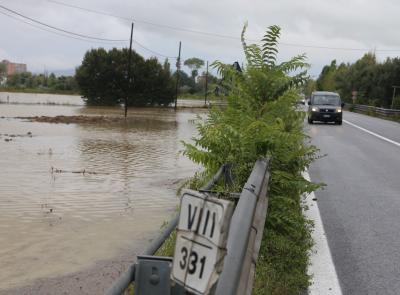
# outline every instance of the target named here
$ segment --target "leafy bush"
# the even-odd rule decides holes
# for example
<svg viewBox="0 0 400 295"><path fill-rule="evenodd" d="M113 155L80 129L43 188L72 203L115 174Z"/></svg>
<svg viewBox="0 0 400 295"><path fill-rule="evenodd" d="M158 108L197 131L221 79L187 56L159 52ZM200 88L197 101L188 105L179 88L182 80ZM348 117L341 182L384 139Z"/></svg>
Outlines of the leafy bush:
<svg viewBox="0 0 400 295"><path fill-rule="evenodd" d="M225 163L232 163L236 180L236 187L241 186L245 183L257 158L269 156L271 177L269 187L269 207L263 243L259 258L254 292L262 294L297 294L307 288L310 279L307 274L308 252L312 244L310 233L310 222L303 217L302 210L301 195L318 187L302 177L301 173L316 157L316 148L307 143L307 137L303 131L304 113L296 110L296 103L299 99L298 87L306 81L307 77L304 69L308 67L304 55L297 56L286 62L277 63L277 50L280 28L276 26L269 27L262 41L263 45L247 45L244 36L247 24L242 31L242 42L247 64L241 73L230 66L217 61L213 65L223 77L224 85L229 91L226 109L212 108L206 121L198 123L199 137L194 139L194 144L185 143L185 154L195 162L204 165L206 175L213 175L219 166Z"/></svg>

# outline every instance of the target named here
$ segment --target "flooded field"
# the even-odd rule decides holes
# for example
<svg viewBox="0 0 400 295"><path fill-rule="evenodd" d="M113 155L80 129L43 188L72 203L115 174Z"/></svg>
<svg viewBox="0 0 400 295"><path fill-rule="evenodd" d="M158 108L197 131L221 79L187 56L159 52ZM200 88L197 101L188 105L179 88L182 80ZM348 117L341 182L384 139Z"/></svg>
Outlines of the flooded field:
<svg viewBox="0 0 400 295"><path fill-rule="evenodd" d="M0 104L0 292L32 283L39 278L56 277L79 271L92 265L98 261L110 260L125 254L140 252L156 234L164 221L169 220L177 205L176 189L180 180L192 175L199 168L178 153L182 149L181 140L187 140L195 134L195 125L188 121L196 117L197 111L188 110L175 112L169 109L129 109L129 120L110 124L56 124L31 122L13 117L22 116L91 115L120 115L122 110L106 108L86 108L70 101L70 105ZM40 102L40 95L18 94L21 102ZM58 102L65 98L52 95L49 102ZM0 97L4 103L4 92Z"/></svg>

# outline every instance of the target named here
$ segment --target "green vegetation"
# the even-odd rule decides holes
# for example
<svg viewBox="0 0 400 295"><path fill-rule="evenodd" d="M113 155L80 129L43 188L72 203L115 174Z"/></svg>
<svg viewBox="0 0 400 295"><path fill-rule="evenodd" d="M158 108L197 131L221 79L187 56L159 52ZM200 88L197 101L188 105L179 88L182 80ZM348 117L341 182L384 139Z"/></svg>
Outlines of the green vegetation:
<svg viewBox="0 0 400 295"><path fill-rule="evenodd" d="M69 94L78 94L78 87L76 83L75 78L71 76L62 76L56 77L54 73L49 74L51 75L37 74L33 74L29 72L24 73L20 73L9 76L6 81L1 90L4 91L14 92L39 93L46 93Z"/></svg>
<svg viewBox="0 0 400 295"><path fill-rule="evenodd" d="M0 83L1 83L3 79L6 75L7 71L6 70L6 65L4 63L0 63Z"/></svg>
<svg viewBox="0 0 400 295"><path fill-rule="evenodd" d="M174 100L175 93L174 88L175 84L168 69L164 69L162 65L158 62L156 58L145 59L133 51L131 68L132 78L132 82L128 82L128 68L127 64L129 49L114 49L107 51L102 48L89 50L85 55L81 66L76 69L76 79L81 93L87 105L103 105L110 106L119 105L124 102L125 97L128 97L128 105L133 106L146 106L153 105L166 106ZM165 67L169 66L168 62Z"/></svg>
<svg viewBox="0 0 400 295"><path fill-rule="evenodd" d="M185 71L179 70L180 78L179 98L187 98L189 97L193 99L204 99L205 90L206 72L203 71L201 75L194 79L184 72ZM219 92L215 90L220 87L221 81L216 77L209 72L207 76L208 86L208 97L212 96L220 98L222 97L222 93L217 93ZM174 72L173 77L176 79L177 72Z"/></svg>
<svg viewBox="0 0 400 295"><path fill-rule="evenodd" d="M307 273L309 251L312 245L311 232L312 223L303 216L302 195L319 187L303 178L301 173L316 157L316 148L307 143L307 137L303 132L304 113L296 111L296 103L299 98L298 88L307 80L305 68L308 66L303 55L297 56L286 62L277 64L277 50L280 28L276 26L269 27L262 41L262 46L246 44L244 37L246 25L241 36L247 63L242 72L238 72L231 66L216 61L213 65L223 77L223 87L229 90L226 109L212 108L206 121L198 124L199 137L194 139L194 144L185 143L185 154L195 162L203 165L205 170L202 176L207 180L223 163L232 163L236 182L232 191L242 186L247 179L256 159L265 156L271 157L270 168L271 176L269 188L269 202L268 215L258 263L254 290L255 294L298 294L309 286L310 278ZM193 181L198 184L198 174Z"/></svg>
<svg viewBox="0 0 400 295"><path fill-rule="evenodd" d="M154 255L167 257L172 257L174 253L176 236L176 231L174 230L171 234L165 241L161 247Z"/></svg>
<svg viewBox="0 0 400 295"><path fill-rule="evenodd" d="M355 103L380 107L390 108L392 102L393 92L392 86L398 86L400 79L400 58L388 58L382 63L377 62L375 54L368 53L354 63L341 63L339 66L334 59L331 64L324 67L316 82L316 90L336 91L339 92L342 98L348 103L352 102L352 96L353 90L357 92ZM400 109L400 104L396 99L395 106Z"/></svg>
<svg viewBox="0 0 400 295"><path fill-rule="evenodd" d="M194 82L198 75L198 71L203 65L204 67L204 61L198 58L194 57L187 59L184 61L184 65L188 67L191 71L191 76Z"/></svg>

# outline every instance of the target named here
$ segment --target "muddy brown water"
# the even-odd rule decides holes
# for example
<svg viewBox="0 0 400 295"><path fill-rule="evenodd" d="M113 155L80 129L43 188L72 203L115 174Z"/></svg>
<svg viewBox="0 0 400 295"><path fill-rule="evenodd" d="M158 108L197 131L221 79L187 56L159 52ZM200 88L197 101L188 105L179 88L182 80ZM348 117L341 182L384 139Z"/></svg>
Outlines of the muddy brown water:
<svg viewBox="0 0 400 295"><path fill-rule="evenodd" d="M174 111L169 109L130 109L128 122L108 124L56 124L31 122L13 118L20 116L91 115L119 115L122 110L107 108L86 108L70 101L70 105L0 104L0 292L29 285L40 279L64 276L95 265L99 261L106 261L143 250L151 239L155 237L162 224L173 215L178 204L176 191L179 181L191 175L200 168L179 153L182 149L181 140L189 140L197 131L192 121L201 110ZM18 94L20 101L40 102L39 95ZM50 102L64 101L65 97L52 96ZM4 103L4 92L0 97Z"/></svg>

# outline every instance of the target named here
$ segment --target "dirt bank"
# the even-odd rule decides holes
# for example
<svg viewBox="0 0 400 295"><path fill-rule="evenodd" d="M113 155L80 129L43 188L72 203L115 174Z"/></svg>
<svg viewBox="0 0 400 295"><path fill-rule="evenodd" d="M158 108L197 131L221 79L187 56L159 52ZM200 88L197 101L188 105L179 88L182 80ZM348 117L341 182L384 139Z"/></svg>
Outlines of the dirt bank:
<svg viewBox="0 0 400 295"><path fill-rule="evenodd" d="M71 123L109 123L122 122L126 120L124 117L120 116L83 116L85 115L69 116L60 115L58 116L44 116L22 117L15 117L18 119L22 119L27 120L33 122L58 123L70 124Z"/></svg>

